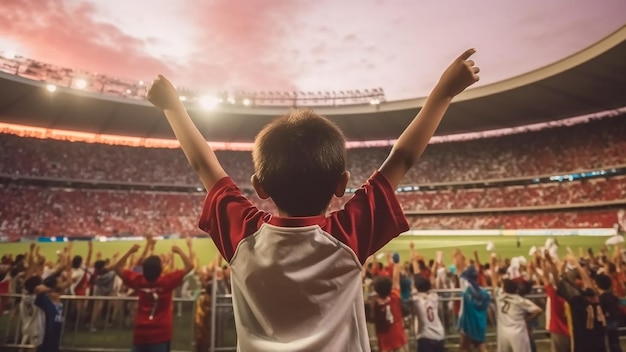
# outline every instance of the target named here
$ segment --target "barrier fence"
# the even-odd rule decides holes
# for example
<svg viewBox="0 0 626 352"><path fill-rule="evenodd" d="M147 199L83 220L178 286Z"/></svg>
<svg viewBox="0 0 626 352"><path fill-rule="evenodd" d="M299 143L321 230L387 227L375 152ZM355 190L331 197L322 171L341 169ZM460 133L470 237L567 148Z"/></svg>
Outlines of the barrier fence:
<svg viewBox="0 0 626 352"><path fill-rule="evenodd" d="M69 352L128 352L132 344L132 333L133 319L137 301L136 297L88 297L62 296L63 308L63 324L61 344L61 350ZM210 311L210 326L195 327L197 310L206 308L198 306L196 298L175 298L173 316L174 325L171 352L218 352L236 351L236 336L231 295L223 295L211 294ZM11 307L0 319L0 350L8 352L21 352L33 347L22 343L20 316L17 309L21 295L0 295L0 301L9 302ZM439 306L438 313L446 331L446 348L458 348L460 337L456 329L457 307L460 302L460 290L437 290L439 297ZM542 314L531 323L534 340L539 344L547 343L550 337L545 329L545 318ZM417 317L409 314L405 319L405 327L409 344L409 351L416 351ZM496 345L495 310L491 310L489 316L487 339L488 345ZM545 295L538 290L526 297L545 308ZM370 322L370 339L373 352L377 350L376 334ZM194 338L194 334L200 332L204 341L200 341ZM626 329L620 328L623 337ZM203 348L196 342L205 343Z"/></svg>

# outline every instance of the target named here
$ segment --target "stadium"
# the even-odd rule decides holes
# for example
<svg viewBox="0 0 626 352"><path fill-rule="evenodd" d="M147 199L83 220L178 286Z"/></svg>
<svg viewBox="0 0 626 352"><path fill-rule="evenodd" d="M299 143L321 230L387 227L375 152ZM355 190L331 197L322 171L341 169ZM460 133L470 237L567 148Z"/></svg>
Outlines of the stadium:
<svg viewBox="0 0 626 352"><path fill-rule="evenodd" d="M488 264L497 256L499 269L522 270L525 282L536 284L526 297L547 312L546 294L537 280L546 256L561 258L576 257L586 268L607 267L624 311L626 254L622 249L626 218L626 19L620 18L617 26L577 51L561 53L557 61L466 90L453 100L427 149L394 191L410 228L373 253L362 271L366 305L376 293L365 285L377 280L378 267L400 267L399 260L407 265L400 277L418 275L410 264L435 275L434 266L445 271L446 285L436 286L447 351L464 345L457 329L461 268L467 265L490 272ZM28 57L0 48L0 278L0 350L20 352L35 345L25 340L19 302L23 293L16 286L17 278L34 274L16 264L18 255L25 254L23 260L41 257L43 273L50 272L71 254L86 257L86 273L91 259L109 268L136 243L146 248L138 268L147 252L159 257L172 271L186 262L172 254L172 246L188 247L196 269L174 293L172 337L167 346L173 351L236 351L237 343L229 267L209 234L198 226L208 192L188 160L163 114L146 99L150 81L128 79L47 62L45 57ZM341 210L386 159L400 135L424 106L427 97L400 99L387 95L387 88L374 85L366 89L308 90L201 90L176 87L183 106L229 176L258 210L273 214L280 212L272 201L258 196L250 176L256 172L251 153L257 134L274 119L295 108L312 108L339 127L347 140L346 168L351 173L343 196L333 198L327 213ZM62 351L128 351L133 344L132 320L137 300L120 281L111 294L78 296L67 290L60 298L64 304L60 347ZM534 351L550 351L550 332L544 313L528 323ZM406 351L419 348L420 329L416 312L403 317ZM490 313L485 341L491 351L500 341L497 318ZM367 318L371 350L381 351L375 321ZM204 323L198 321L199 311L205 311ZM625 336L623 317L618 336Z"/></svg>

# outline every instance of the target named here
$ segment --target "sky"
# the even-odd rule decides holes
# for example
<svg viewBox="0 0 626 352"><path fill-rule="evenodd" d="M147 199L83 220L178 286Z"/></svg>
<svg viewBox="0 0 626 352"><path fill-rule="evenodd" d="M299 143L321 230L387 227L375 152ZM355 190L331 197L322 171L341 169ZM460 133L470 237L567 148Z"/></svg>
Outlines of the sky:
<svg viewBox="0 0 626 352"><path fill-rule="evenodd" d="M481 85L504 80L556 62L589 46L607 36L626 24L626 0L529 0L523 1L479 0L472 2L456 0L224 0L109 0L105 1L51 0L1 0L0 5L0 50L10 50L20 55L56 65L106 74L122 78L149 81L158 74L164 74L178 86L210 91L221 90L271 91L323 91L383 88L389 101L426 96L448 64L467 48L476 47L475 61L481 69Z"/></svg>

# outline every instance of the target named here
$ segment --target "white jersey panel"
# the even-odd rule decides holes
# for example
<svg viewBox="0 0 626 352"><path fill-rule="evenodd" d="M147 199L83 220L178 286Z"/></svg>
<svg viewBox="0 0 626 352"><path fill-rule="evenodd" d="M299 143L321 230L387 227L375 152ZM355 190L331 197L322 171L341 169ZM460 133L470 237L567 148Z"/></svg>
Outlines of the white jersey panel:
<svg viewBox="0 0 626 352"><path fill-rule="evenodd" d="M243 352L352 351L358 352L370 351L364 308L361 279L361 266L354 252L347 246L323 231L318 225L293 228L278 227L266 223L253 235L240 242L231 261L233 300L238 338L238 350Z"/></svg>

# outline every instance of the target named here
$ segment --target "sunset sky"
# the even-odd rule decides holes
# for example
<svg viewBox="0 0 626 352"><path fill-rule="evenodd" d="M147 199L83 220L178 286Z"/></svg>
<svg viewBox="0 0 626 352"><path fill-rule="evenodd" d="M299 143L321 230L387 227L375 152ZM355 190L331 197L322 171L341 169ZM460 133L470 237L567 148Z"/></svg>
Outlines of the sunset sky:
<svg viewBox="0 0 626 352"><path fill-rule="evenodd" d="M383 87L389 100L412 98L426 95L450 61L466 48L477 47L476 60L482 71L480 84L492 83L550 64L591 45L626 24L626 0L528 0L524 1L480 0L471 2L454 0L187 0L108 0L104 1L52 0L1 0L0 5L0 50L12 50L23 56L67 67L88 70L136 80L149 80L159 73L167 75L177 85L200 89L289 90L315 91L375 88Z"/></svg>

